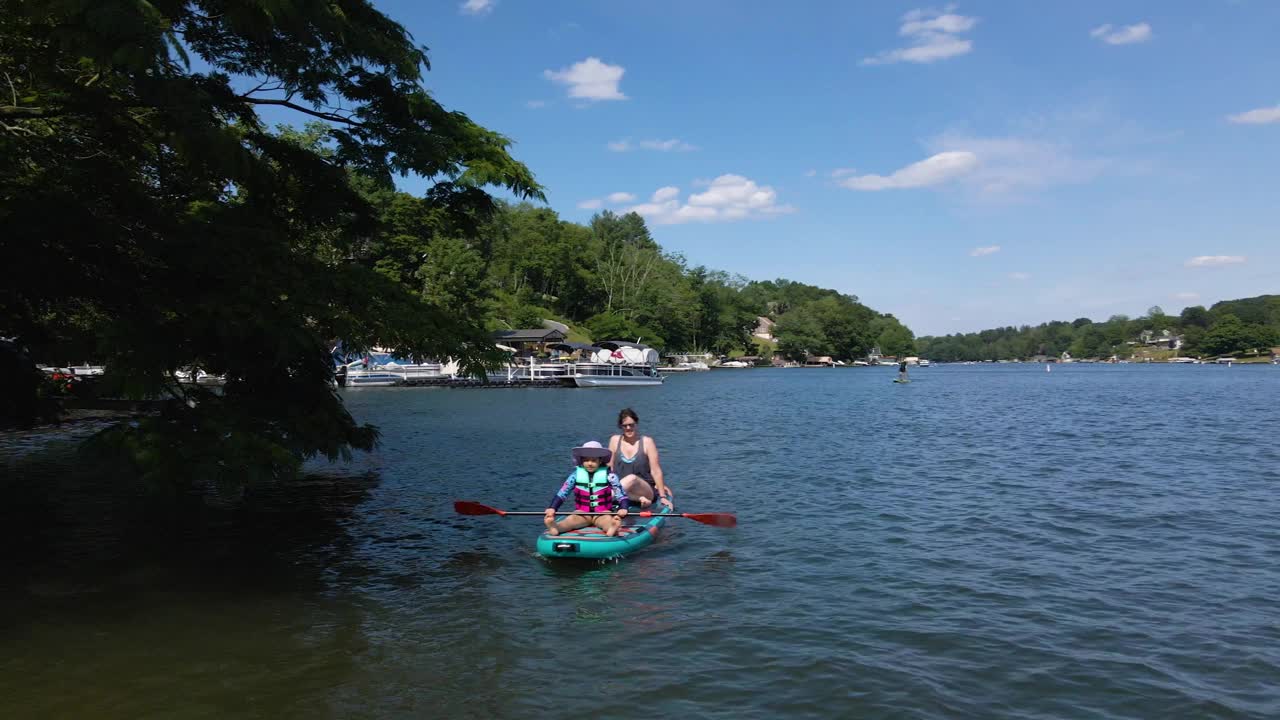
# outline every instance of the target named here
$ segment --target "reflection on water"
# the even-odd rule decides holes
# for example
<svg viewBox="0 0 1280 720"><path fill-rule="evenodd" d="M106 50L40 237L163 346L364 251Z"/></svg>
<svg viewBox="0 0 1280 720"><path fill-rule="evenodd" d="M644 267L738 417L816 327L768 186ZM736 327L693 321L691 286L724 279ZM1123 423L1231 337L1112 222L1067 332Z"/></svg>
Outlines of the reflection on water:
<svg viewBox="0 0 1280 720"><path fill-rule="evenodd" d="M600 672L593 691L628 698L610 706L609 716L785 717L1280 717L1280 637L1274 628L1274 599L1280 592L1279 455L1265 422L1280 391L1280 374L1269 369L1065 367L1051 374L1007 368L931 368L901 387L874 370L762 371L673 377L661 387L612 392L363 390L346 394L354 413L382 427L384 446L341 467L314 465L300 482L259 492L239 508L167 509L93 475L57 440L0 442L4 523L0 529L0 717L182 718L519 717L600 713L600 702L563 678L566 667ZM735 531L674 520L653 547L618 562L578 565L547 562L532 553L538 518L458 517L450 503L463 497L514 510L540 510L564 475L568 447L608 432L621 405L635 406L659 444L682 510L739 513Z"/></svg>

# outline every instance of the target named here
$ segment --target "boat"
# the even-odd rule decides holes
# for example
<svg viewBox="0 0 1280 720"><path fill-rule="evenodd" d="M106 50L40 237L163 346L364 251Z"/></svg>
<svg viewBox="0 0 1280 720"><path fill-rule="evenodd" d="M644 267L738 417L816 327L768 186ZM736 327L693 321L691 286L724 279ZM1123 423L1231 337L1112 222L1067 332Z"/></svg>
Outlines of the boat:
<svg viewBox="0 0 1280 720"><path fill-rule="evenodd" d="M539 535L536 545L537 554L547 558L608 560L621 557L639 550L653 543L673 509L659 503L649 519L632 515L623 519L623 526L616 537L608 537L601 529L591 526L553 536L545 532Z"/></svg>
<svg viewBox="0 0 1280 720"><path fill-rule="evenodd" d="M752 364L739 360L729 360L720 363L714 367L729 369L737 369L750 368Z"/></svg>
<svg viewBox="0 0 1280 720"><path fill-rule="evenodd" d="M930 362L926 359L920 359L918 362L918 366L923 368L930 366Z"/></svg>
<svg viewBox="0 0 1280 720"><path fill-rule="evenodd" d="M395 356L390 352L376 347L373 351L352 362L340 362L340 366L345 367L345 379L341 384L347 388L364 387L381 387L401 385L409 382L446 377L444 366L439 362L406 359Z"/></svg>
<svg viewBox="0 0 1280 720"><path fill-rule="evenodd" d="M571 380L578 387L642 386L663 384L664 379L658 370L658 354L656 350L642 344L625 341L605 341L597 343L598 351L589 355L589 360L575 363Z"/></svg>

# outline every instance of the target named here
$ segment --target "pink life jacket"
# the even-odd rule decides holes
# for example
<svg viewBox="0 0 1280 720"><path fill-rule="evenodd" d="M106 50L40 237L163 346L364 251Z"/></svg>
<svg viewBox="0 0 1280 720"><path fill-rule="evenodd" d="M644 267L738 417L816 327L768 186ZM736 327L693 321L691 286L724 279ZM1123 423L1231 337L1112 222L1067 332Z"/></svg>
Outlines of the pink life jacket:
<svg viewBox="0 0 1280 720"><path fill-rule="evenodd" d="M603 465L593 473L588 473L581 465L575 469L574 480L575 484L573 489L575 504L575 510L579 512L611 512L615 501L609 479L609 469Z"/></svg>

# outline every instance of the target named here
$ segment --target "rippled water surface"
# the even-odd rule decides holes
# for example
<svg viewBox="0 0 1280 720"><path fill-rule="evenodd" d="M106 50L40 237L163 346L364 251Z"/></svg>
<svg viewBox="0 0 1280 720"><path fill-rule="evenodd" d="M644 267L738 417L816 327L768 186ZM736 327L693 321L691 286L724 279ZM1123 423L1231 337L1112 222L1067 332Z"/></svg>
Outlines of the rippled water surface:
<svg viewBox="0 0 1280 720"><path fill-rule="evenodd" d="M1280 367L1029 366L920 368L909 386L893 385L888 369L719 371L671 377L662 388L579 390L362 389L345 394L353 413L382 427L383 447L342 466L318 466L298 485L252 497L247 507L164 515L78 479L75 460L11 463L10 509L0 639L0 717L499 717L562 716L1045 718L1280 717L1280 455L1276 448ZM538 519L454 516L453 499L474 499L507 509L541 510L567 469L568 447L608 435L618 409L630 404L657 442L681 511L736 511L741 527L729 531L678 521L657 545L621 562L587 568L548 563L532 553Z"/></svg>

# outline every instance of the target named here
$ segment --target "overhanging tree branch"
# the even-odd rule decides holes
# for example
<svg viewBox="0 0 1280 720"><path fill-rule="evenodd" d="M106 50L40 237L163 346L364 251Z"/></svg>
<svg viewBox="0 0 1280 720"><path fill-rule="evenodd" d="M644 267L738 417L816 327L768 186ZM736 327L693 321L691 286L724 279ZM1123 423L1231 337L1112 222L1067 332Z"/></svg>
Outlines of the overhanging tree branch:
<svg viewBox="0 0 1280 720"><path fill-rule="evenodd" d="M282 106L317 118L342 123L350 126L364 128L365 124L345 116L334 113L310 109L287 100L249 97L245 95L237 96L241 100L253 104Z"/></svg>

